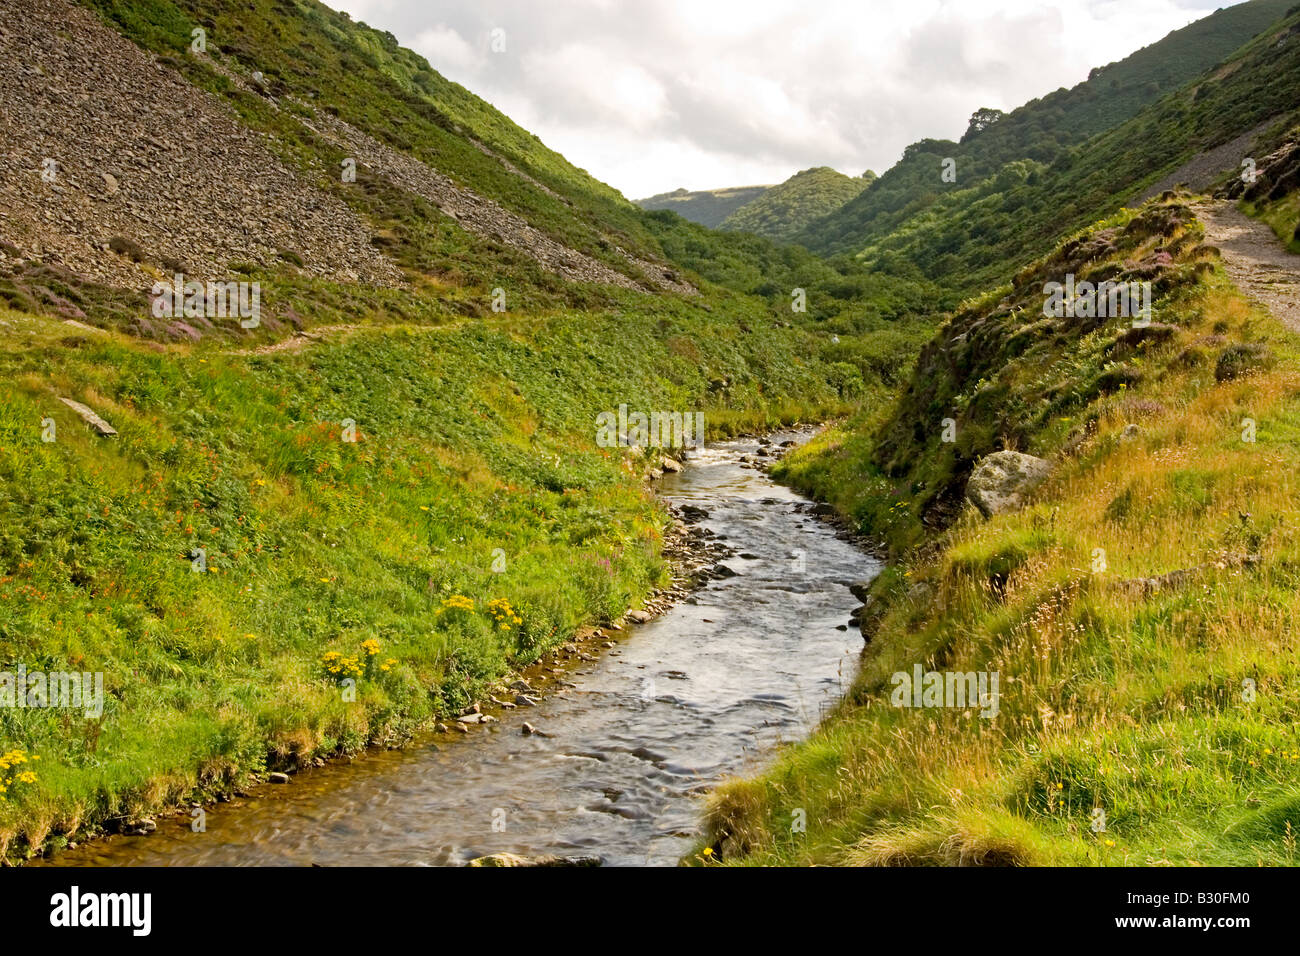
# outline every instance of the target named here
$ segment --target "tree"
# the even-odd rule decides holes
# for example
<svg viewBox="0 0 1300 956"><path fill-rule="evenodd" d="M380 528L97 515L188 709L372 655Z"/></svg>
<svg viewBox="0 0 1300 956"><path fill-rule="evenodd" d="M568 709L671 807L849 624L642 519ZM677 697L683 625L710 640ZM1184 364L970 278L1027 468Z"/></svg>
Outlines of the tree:
<svg viewBox="0 0 1300 956"><path fill-rule="evenodd" d="M1001 120L1005 115L1003 111L996 109L983 107L976 110L971 116L967 130L962 139L962 143L980 133L995 123Z"/></svg>

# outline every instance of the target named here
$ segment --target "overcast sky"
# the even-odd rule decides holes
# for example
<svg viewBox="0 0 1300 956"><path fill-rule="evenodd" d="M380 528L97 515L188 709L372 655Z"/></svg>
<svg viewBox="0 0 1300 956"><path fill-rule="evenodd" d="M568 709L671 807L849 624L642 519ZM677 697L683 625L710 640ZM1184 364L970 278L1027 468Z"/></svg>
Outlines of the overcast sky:
<svg viewBox="0 0 1300 956"><path fill-rule="evenodd" d="M775 183L809 166L828 165L855 176L869 167L881 173L898 159L905 145L924 137L960 138L974 109L984 106L1006 109L1085 79L1090 68L1117 60L1233 0L808 0L325 0L425 56L436 70L484 98L573 162L634 199L673 189Z"/></svg>

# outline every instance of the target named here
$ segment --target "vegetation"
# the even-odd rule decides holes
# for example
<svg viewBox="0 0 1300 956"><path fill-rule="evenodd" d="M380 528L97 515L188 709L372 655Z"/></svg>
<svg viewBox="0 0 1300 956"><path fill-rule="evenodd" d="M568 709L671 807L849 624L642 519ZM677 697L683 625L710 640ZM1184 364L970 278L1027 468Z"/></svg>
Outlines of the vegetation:
<svg viewBox="0 0 1300 956"><path fill-rule="evenodd" d="M790 241L809 224L833 212L867 188L875 177L854 179L828 167L817 167L797 173L783 183L769 189L730 214L719 228L751 232L781 241Z"/></svg>
<svg viewBox="0 0 1300 956"><path fill-rule="evenodd" d="M666 577L657 549L666 517L640 483L641 465L616 450L593 447L594 416L623 402L644 409L703 409L712 434L813 417L844 405L826 365L804 358L815 347L803 329L747 334L736 316L714 317L694 303L666 301L637 311L536 315L438 328L403 325L362 330L302 349L259 356L230 354L218 342L156 350L123 335L74 335L59 321L3 312L3 375L12 385L0 402L0 628L6 669L103 672L108 702L102 721L65 709L0 709L0 738L41 757L41 784L0 796L0 846L17 856L195 795L213 795L259 772L402 737L478 698L489 684L571 637L577 627L615 620ZM121 433L111 441L94 436L54 395L71 396L92 406ZM355 704L341 696L336 677L359 679ZM53 443L41 440L46 418L57 425ZM498 548L506 570L493 573Z"/></svg>
<svg viewBox="0 0 1300 956"><path fill-rule="evenodd" d="M711 857L747 863L1156 865L1293 864L1300 813L1294 792L1295 761L1300 760L1294 601L1300 555L1294 482L1300 426L1300 361L1293 335L1239 297L1187 207L1174 200L1100 223L953 318L929 347L897 408L867 437L850 426L791 458L785 472L798 483L828 494L864 528L892 542L897 560L871 587L862 669L847 699L810 740L787 750L768 774L724 788L711 809ZM973 508L942 510L972 458L1002 444L1054 459L1056 471L1028 508L985 521ZM1042 282L1069 269L1082 278L1148 272L1156 262L1155 323L1140 330L1125 319L1044 318ZM892 674L922 670L999 673L1000 713L986 720L976 707L910 709L891 705ZM957 418L957 442L941 443L938 418ZM807 833L791 828L796 808L806 813Z"/></svg>
<svg viewBox="0 0 1300 956"><path fill-rule="evenodd" d="M878 183L835 213L810 225L797 240L818 252L854 253L878 270L903 274L915 268L938 282L970 294L1001 282L1006 273L1047 252L1059 239L1120 208L1145 187L1198 152L1227 141L1266 120L1295 116L1300 45L1288 41L1298 20L1293 11L1284 22L1274 23L1294 3L1256 1L1223 9L1098 72L1084 83L1025 105L958 143L929 139L912 144ZM955 160L954 181L942 179L944 159Z"/></svg>
<svg viewBox="0 0 1300 956"><path fill-rule="evenodd" d="M769 186L751 186L692 191L682 188L636 201L638 205L648 210L670 210L691 221L710 228L718 228L729 215L749 203L757 199L773 187Z"/></svg>

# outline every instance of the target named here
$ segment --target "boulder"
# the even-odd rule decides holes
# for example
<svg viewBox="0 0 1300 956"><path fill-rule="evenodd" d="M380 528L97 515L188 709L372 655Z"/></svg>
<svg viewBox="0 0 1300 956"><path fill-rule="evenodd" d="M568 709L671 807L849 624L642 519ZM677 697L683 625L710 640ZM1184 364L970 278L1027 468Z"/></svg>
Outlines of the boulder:
<svg viewBox="0 0 1300 956"><path fill-rule="evenodd" d="M977 463L967 483L966 497L987 519L994 515L1017 510L1023 506L1028 495L1042 483L1052 470L1051 464L1045 460L1024 453L1003 450L986 456Z"/></svg>

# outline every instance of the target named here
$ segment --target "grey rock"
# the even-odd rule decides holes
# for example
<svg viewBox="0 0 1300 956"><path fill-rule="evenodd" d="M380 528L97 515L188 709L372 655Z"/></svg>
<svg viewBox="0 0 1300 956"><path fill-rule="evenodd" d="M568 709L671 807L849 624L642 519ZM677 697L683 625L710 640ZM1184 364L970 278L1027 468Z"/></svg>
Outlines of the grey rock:
<svg viewBox="0 0 1300 956"><path fill-rule="evenodd" d="M1018 510L1024 505L1027 498L1051 473L1052 465L1044 459L1018 452L1005 450L988 455L978 462L967 483L966 497L987 518L995 515Z"/></svg>
<svg viewBox="0 0 1300 956"><path fill-rule="evenodd" d="M114 428L91 409L83 404L66 398L60 398L60 401L72 409L101 436L106 437L116 436L118 433Z"/></svg>

